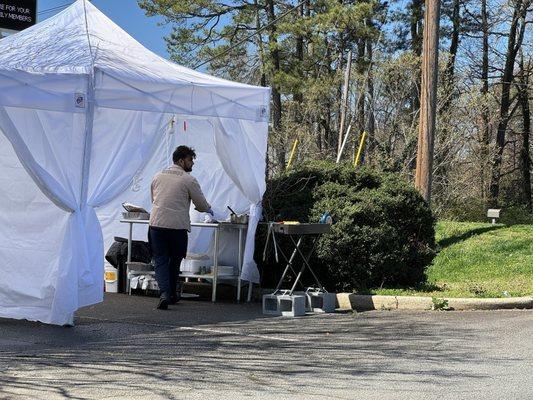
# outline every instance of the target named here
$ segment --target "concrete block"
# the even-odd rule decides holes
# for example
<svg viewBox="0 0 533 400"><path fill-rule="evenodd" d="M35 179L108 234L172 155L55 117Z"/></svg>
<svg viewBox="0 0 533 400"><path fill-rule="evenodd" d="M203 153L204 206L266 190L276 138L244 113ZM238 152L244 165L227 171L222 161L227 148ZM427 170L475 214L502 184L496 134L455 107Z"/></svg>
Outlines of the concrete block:
<svg viewBox="0 0 533 400"><path fill-rule="evenodd" d="M317 313L328 313L335 312L336 304L336 294L332 293L317 291L306 291L306 310Z"/></svg>
<svg viewBox="0 0 533 400"><path fill-rule="evenodd" d="M306 310L305 305L305 296L301 295L294 295L283 294L277 295L271 294L263 295L263 314L267 315L296 317L305 315Z"/></svg>

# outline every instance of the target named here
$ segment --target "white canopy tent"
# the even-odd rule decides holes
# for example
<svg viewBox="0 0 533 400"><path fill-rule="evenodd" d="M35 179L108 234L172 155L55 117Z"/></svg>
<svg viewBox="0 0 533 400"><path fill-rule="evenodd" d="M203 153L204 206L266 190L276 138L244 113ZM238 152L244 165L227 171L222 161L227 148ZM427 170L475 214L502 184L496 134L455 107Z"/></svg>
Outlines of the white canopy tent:
<svg viewBox="0 0 533 400"><path fill-rule="evenodd" d="M265 189L265 160L268 124L269 89L236 83L213 77L176 65L148 51L86 0L79 0L60 14L0 42L0 317L34 320L55 324L70 324L77 308L103 301L103 246L124 229L118 222L121 202L127 200L149 207L149 186L152 175L169 164L172 151L178 143L196 147L198 156L194 171L219 220L227 216L226 205L232 205L240 212L249 212L251 216L245 250L242 279L258 283L259 275L253 259L253 239L261 211L260 203ZM211 240L209 234L193 234L190 247L207 249ZM203 216L193 212L193 220L201 220Z"/></svg>

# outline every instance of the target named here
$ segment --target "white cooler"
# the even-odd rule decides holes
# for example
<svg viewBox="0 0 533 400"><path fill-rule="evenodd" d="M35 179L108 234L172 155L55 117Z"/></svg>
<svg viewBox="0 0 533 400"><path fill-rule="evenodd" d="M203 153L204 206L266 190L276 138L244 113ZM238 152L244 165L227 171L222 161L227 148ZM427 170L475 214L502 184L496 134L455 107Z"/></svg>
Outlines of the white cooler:
<svg viewBox="0 0 533 400"><path fill-rule="evenodd" d="M104 263L104 274L105 290L106 292L117 293L118 291L118 270L106 261Z"/></svg>

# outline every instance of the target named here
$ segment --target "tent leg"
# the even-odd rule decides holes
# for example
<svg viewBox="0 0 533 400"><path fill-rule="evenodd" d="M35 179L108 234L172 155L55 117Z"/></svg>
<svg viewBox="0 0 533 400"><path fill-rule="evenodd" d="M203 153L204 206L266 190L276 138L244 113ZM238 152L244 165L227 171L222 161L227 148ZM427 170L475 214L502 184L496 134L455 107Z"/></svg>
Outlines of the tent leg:
<svg viewBox="0 0 533 400"><path fill-rule="evenodd" d="M250 280L249 282L247 298L247 302L251 302L251 300L253 284Z"/></svg>
<svg viewBox="0 0 533 400"><path fill-rule="evenodd" d="M74 327L74 313L71 313L67 319L67 323L66 321L64 325L63 323L63 327Z"/></svg>
<svg viewBox="0 0 533 400"><path fill-rule="evenodd" d="M213 256L214 261L213 269L212 292L212 302L216 302L216 295L218 280L218 263L219 241L219 227L215 227L214 249L214 258Z"/></svg>
<svg viewBox="0 0 533 400"><path fill-rule="evenodd" d="M237 289L237 302L240 302L241 294L241 287L242 283L241 281L242 265L243 261L242 260L243 256L242 251L243 245L242 241L243 237L243 230L239 228L239 238L238 259L238 268Z"/></svg>

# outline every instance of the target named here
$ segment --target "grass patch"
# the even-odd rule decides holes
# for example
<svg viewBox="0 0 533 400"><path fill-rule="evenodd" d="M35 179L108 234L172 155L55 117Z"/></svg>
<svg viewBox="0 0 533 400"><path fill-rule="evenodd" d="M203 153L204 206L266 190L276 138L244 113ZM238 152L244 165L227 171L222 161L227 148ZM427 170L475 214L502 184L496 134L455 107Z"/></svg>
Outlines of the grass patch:
<svg viewBox="0 0 533 400"><path fill-rule="evenodd" d="M436 238L440 251L427 271L428 283L422 286L414 288L370 290L370 293L385 295L410 295L436 297L502 297L533 296L533 225L515 225L511 226L445 221L439 221L436 228Z"/></svg>

